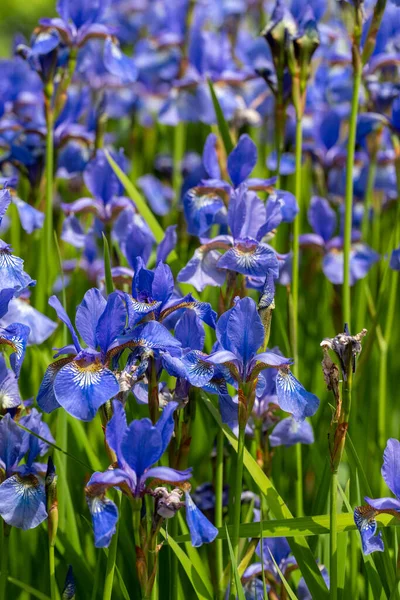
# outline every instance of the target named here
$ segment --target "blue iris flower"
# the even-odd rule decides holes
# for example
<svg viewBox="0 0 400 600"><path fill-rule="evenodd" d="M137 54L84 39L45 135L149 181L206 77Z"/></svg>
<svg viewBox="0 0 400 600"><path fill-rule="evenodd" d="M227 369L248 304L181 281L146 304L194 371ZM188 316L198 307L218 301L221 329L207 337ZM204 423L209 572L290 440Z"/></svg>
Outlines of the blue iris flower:
<svg viewBox="0 0 400 600"><path fill-rule="evenodd" d="M48 448L48 444L22 429L13 421L10 415L6 414L0 422L0 477L2 481L0 488L0 514L4 521L10 525L27 530L36 527L47 518L44 479L47 465L35 462L36 458L45 454ZM49 442L54 442L47 425L41 421L41 415L33 408L30 414L20 419L20 424L29 429ZM26 456L25 464L19 466L19 462Z"/></svg>
<svg viewBox="0 0 400 600"><path fill-rule="evenodd" d="M300 242L302 246L316 246L322 249L324 253L322 267L325 276L334 284L343 284L343 237L334 237L334 233L337 225L336 215L326 199L314 196L311 200L310 207L308 213L308 220L315 233L304 234L300 236ZM353 232L353 242L350 254L350 284L352 285L357 281L365 277L375 262L377 262L379 255L367 245L358 241L359 237L358 232Z"/></svg>
<svg viewBox="0 0 400 600"><path fill-rule="evenodd" d="M180 471L167 467L154 466L160 459L169 444L174 428L174 412L178 405L175 401L167 404L155 426L147 418L133 421L127 425L125 412L120 402L114 400L113 405L114 414L106 427L106 442L116 456L117 463L116 467L103 472L97 472L92 475L86 487L86 496L92 519L96 547L104 547L109 545L111 538L115 531L118 514L116 505L104 495L108 488L117 487L130 497L138 498L144 496L146 489L146 482L150 479L176 483L187 481L191 476L191 469ZM199 517L195 514L194 519Z"/></svg>
<svg viewBox="0 0 400 600"><path fill-rule="evenodd" d="M367 555L375 551L383 551L384 547L381 533L376 535L377 528L376 515L387 512L390 514L396 513L400 516L400 442L392 438L388 440L383 457L383 465L381 471L384 480L389 489L395 496L395 498L389 497L374 499L366 497L364 499L368 506L357 507L354 512L354 520L361 535L363 553Z"/></svg>
<svg viewBox="0 0 400 600"><path fill-rule="evenodd" d="M189 232L193 235L205 235L213 224L223 224L227 222L227 214L224 199L228 200L235 190L246 181L248 189L271 190L276 178L266 180L248 179L257 162L257 147L248 135L242 135L237 144L228 157L227 168L231 184L221 179L222 175L219 166L216 146L217 140L215 134L210 134L205 143L203 153L203 164L209 178L202 180L198 186L189 190L183 200L185 215Z"/></svg>
<svg viewBox="0 0 400 600"><path fill-rule="evenodd" d="M88 348L82 348L72 323L56 296L50 298L49 303L56 311L58 316L70 330L74 344L61 349L56 356L60 354L68 354L67 358L59 359L48 367L40 387L37 399L40 408L46 412L50 412L61 406L70 414L81 420L88 421L94 418L100 406L119 392L119 384L113 372L108 368L109 360L107 356L108 351L119 335L123 332L126 322L126 307L117 293L110 294L106 302L98 289L94 288L87 292L76 313L76 326Z"/></svg>
<svg viewBox="0 0 400 600"><path fill-rule="evenodd" d="M262 366L271 367L278 369L275 382L276 386L277 404L285 411L291 413L296 420L301 421L315 413L319 404L319 400L314 394L307 392L298 380L290 373L289 366L293 361L271 351L257 353L264 343L264 329L254 301L248 297L237 301L234 307L222 315L217 324L217 344L214 352L208 357L208 361L217 364L233 365L241 381L245 382L251 380L255 369L259 370Z"/></svg>
<svg viewBox="0 0 400 600"><path fill-rule="evenodd" d="M201 238L202 245L178 275L178 281L193 284L199 292L209 285L220 286L224 283L227 270L237 272L252 278L265 277L270 271L278 278L278 261L276 253L265 242L272 238L276 229L281 222L293 220L298 211L294 196L288 192L273 189L274 180L248 179L257 161L257 151L255 145L247 135L242 135L228 158L228 172L233 185L221 180L216 148L216 137L210 133L204 148L203 162L210 179L201 181L199 186L188 191L184 198L184 208L189 231L194 234L205 235L213 224L229 225L232 235L220 235L213 239ZM266 204L257 196L256 191L272 191Z"/></svg>

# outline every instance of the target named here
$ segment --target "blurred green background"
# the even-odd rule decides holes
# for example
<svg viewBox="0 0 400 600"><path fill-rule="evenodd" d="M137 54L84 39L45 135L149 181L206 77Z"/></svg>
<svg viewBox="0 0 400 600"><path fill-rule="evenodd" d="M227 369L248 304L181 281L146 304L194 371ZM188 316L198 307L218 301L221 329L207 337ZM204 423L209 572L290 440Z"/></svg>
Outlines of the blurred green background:
<svg viewBox="0 0 400 600"><path fill-rule="evenodd" d="M22 33L29 39L31 32L37 24L39 18L47 16L53 16L55 13L55 8L56 0L0 0L0 57L4 58L10 56L11 52L13 36L17 33Z"/></svg>

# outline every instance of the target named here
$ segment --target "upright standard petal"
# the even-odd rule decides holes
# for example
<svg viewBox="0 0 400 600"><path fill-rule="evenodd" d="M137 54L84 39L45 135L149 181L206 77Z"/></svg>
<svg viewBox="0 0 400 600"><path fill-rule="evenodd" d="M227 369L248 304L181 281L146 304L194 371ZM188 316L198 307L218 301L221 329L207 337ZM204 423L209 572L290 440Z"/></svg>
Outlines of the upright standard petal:
<svg viewBox="0 0 400 600"><path fill-rule="evenodd" d="M203 152L202 159L204 167L208 175L212 179L221 179L221 172L219 167L218 158L216 147L217 143L217 137L214 133L210 133L207 137L204 147Z"/></svg>
<svg viewBox="0 0 400 600"><path fill-rule="evenodd" d="M228 157L228 172L234 186L237 187L250 175L257 162L257 147L248 135L246 134L240 136L238 143Z"/></svg>
<svg viewBox="0 0 400 600"><path fill-rule="evenodd" d="M108 296L106 306L98 321L96 329L96 340L102 352L103 360L112 343L123 333L126 324L127 314L126 308L120 296L117 292L113 292Z"/></svg>
<svg viewBox="0 0 400 600"><path fill-rule="evenodd" d="M331 207L329 203L325 198L314 196L311 200L310 206L308 212L308 219L315 233L321 236L326 243L328 241L333 237L336 226L336 213Z"/></svg>
<svg viewBox="0 0 400 600"><path fill-rule="evenodd" d="M15 474L4 481L0 486L0 514L6 523L12 526L26 530L34 528L47 518L45 489L36 476L32 474L26 475Z"/></svg>
<svg viewBox="0 0 400 600"><path fill-rule="evenodd" d="M249 298L244 298L236 302L235 306L226 313L222 315L217 324L217 338L224 349L234 353L239 360L245 365L251 360L263 343L264 337L264 328L260 319L255 302Z"/></svg>
<svg viewBox="0 0 400 600"><path fill-rule="evenodd" d="M76 326L82 338L88 346L94 349L97 347L98 343L96 335L96 330L99 320L105 309L107 302L98 288L91 288L86 293L80 305L78 306L75 321Z"/></svg>
<svg viewBox="0 0 400 600"><path fill-rule="evenodd" d="M106 402L118 394L119 390L119 385L117 380L113 373L96 360L88 363L84 360L75 360L62 367L55 378L54 387L55 398L58 402L68 413L77 418L84 421L89 421L94 418L99 408Z"/></svg>
<svg viewBox="0 0 400 600"><path fill-rule="evenodd" d="M69 317L66 312L62 305L58 299L55 295L50 297L48 302L51 307L56 311L57 315L62 322L67 326L71 334L73 341L75 347L78 354L80 352L81 348L77 335Z"/></svg>
<svg viewBox="0 0 400 600"><path fill-rule="evenodd" d="M276 390L278 403L281 409L292 414L295 420L299 421L303 421L306 417L311 416L315 413L319 405L319 399L313 394L307 391L297 379L293 375L288 368L279 369L276 379Z"/></svg>
<svg viewBox="0 0 400 600"><path fill-rule="evenodd" d="M186 348L194 350L202 350L203 348L205 337L205 331L195 311L190 310L186 310L176 323L175 330L175 337L182 343L182 348Z"/></svg>
<svg viewBox="0 0 400 600"><path fill-rule="evenodd" d="M160 432L162 441L162 445L160 450L162 455L166 449L169 443L173 433L174 429L174 413L178 406L178 402L172 401L166 405L161 414L160 417L155 426L158 431Z"/></svg>
<svg viewBox="0 0 400 600"><path fill-rule="evenodd" d="M176 247L177 241L177 234L176 230L178 225L171 225L166 228L164 237L158 246L156 252L156 264L160 261L166 262L168 257L172 251Z"/></svg>
<svg viewBox="0 0 400 600"><path fill-rule="evenodd" d="M212 543L218 534L218 530L205 516L197 507L190 495L188 491L185 495L186 521L190 532L192 546L197 547L201 546L204 543Z"/></svg>
<svg viewBox="0 0 400 600"><path fill-rule="evenodd" d="M145 418L131 422L122 439L121 446L121 451L125 461L136 474L138 481L144 472L159 460L162 454L163 441L160 431L153 426L150 420ZM137 494L141 491L137 489Z"/></svg>
<svg viewBox="0 0 400 600"><path fill-rule="evenodd" d="M113 415L107 424L106 429L106 442L116 455L118 460L119 465L122 469L125 463L121 450L121 442L127 428L127 422L124 408L121 402L114 400L112 404L113 406Z"/></svg>

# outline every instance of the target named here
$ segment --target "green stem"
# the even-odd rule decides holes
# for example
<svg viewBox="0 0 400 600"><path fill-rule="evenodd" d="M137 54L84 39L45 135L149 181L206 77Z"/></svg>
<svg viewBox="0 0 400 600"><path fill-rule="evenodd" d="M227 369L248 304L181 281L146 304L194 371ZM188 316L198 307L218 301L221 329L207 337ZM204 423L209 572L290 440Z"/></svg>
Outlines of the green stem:
<svg viewBox="0 0 400 600"><path fill-rule="evenodd" d="M362 64L359 55L358 47L353 46L353 63L354 77L349 128L349 132L347 150L346 173L345 202L344 246L344 261L343 284L342 294L343 312L343 319L348 325L351 332L351 305L350 282L350 261L352 222L353 196L353 173L356 139L357 119L359 103L359 98L362 75Z"/></svg>
<svg viewBox="0 0 400 600"><path fill-rule="evenodd" d="M51 277L48 269L52 264L52 260L53 254L52 250L53 242L53 214L54 160L54 116L51 104L52 98L52 94L47 98L46 107L46 163L45 167L46 187L45 222L45 239L46 261L46 268L47 292L49 295L51 288Z"/></svg>
<svg viewBox="0 0 400 600"><path fill-rule="evenodd" d="M337 543L337 500L338 472L344 449L347 433L351 406L352 384L352 368L350 363L346 367L347 378L342 385L342 407L338 425L335 434L334 445L335 453L332 457L332 472L331 483L330 506L330 596L331 600L337 600L338 570Z"/></svg>
<svg viewBox="0 0 400 600"><path fill-rule="evenodd" d="M10 206L11 222L11 244L13 252L16 256L20 256L20 222L17 208L14 203Z"/></svg>
<svg viewBox="0 0 400 600"><path fill-rule="evenodd" d="M293 225L293 237L292 250L293 254L292 279L292 306L293 314L292 351L294 360L295 370L298 371L298 309L299 287L299 246L300 224L300 214L298 214L294 220ZM302 149L302 122L300 117L296 119L296 132L295 163L296 167L295 174L295 196L299 206L301 206L301 188L302 182L301 171Z"/></svg>
<svg viewBox="0 0 400 600"><path fill-rule="evenodd" d="M55 575L55 546L50 541L49 546L49 574L50 584L51 600L57 600L57 594L56 590L57 590Z"/></svg>
<svg viewBox="0 0 400 600"><path fill-rule="evenodd" d="M382 346L379 351L380 360L379 361L379 381L378 424L378 439L379 447L382 451L385 447L387 439L386 436L386 422L387 386L387 375L388 357L387 344L385 340L382 340ZM384 491L385 487L383 479L381 477L381 491Z"/></svg>
<svg viewBox="0 0 400 600"><path fill-rule="evenodd" d="M3 521L3 536L2 545L1 562L0 585L0 598L3 599L7 598L6 592L8 572L9 560L9 541L11 528Z"/></svg>
<svg viewBox="0 0 400 600"><path fill-rule="evenodd" d="M292 278L292 301L291 306L292 310L291 323L291 347L294 360L293 373L298 378L298 311L299 289L299 246L300 224L300 214L298 214L294 220L293 225L293 238L292 249L293 255ZM299 206L301 208L302 178L302 122L301 115L298 115L296 119L295 165L295 196ZM301 445L296 443L296 468L297 472L296 485L296 513L298 517L303 516L303 477Z"/></svg>
<svg viewBox="0 0 400 600"><path fill-rule="evenodd" d="M181 122L174 128L174 136L173 159L173 187L175 194L175 201L176 205L179 205L179 199L180 191L182 183L182 161L184 154L185 150L186 132L186 127L185 123Z"/></svg>
<svg viewBox="0 0 400 600"><path fill-rule="evenodd" d="M219 429L217 436L217 440L215 478L215 525L217 528L221 528L223 524L223 482L224 460L224 434L222 429ZM223 543L222 539L216 539L215 543L216 561L217 589L217 597L222 600L223 596Z"/></svg>
<svg viewBox="0 0 400 600"><path fill-rule="evenodd" d="M245 424L239 417L238 447L235 480L235 491L234 504L233 525L232 546L237 566L239 563L239 533L241 513L241 494L242 490L243 468L245 441ZM234 573L232 568L231 579L231 600L236 598Z"/></svg>
<svg viewBox="0 0 400 600"><path fill-rule="evenodd" d="M296 509L296 516L299 517L303 516L304 512L303 503L303 478L302 455L302 447L300 443L295 445L296 455Z"/></svg>
<svg viewBox="0 0 400 600"><path fill-rule="evenodd" d="M333 471L331 477L330 500L330 600L337 600L338 574L337 540L337 490L338 480L337 471Z"/></svg>
<svg viewBox="0 0 400 600"><path fill-rule="evenodd" d="M120 517L121 519L121 514L119 514L119 518L117 522L115 534L113 536L109 547L107 560L105 580L104 588L103 593L103 600L111 600L116 562L117 548L118 544L119 522ZM115 503L119 512L120 512L120 494L118 493Z"/></svg>
<svg viewBox="0 0 400 600"><path fill-rule="evenodd" d="M174 551L173 551L171 547L169 548L170 566L170 581L169 600L178 600L178 560ZM177 537L178 529L178 523L177 516L176 516L170 520L169 524L169 528L171 535L174 539Z"/></svg>

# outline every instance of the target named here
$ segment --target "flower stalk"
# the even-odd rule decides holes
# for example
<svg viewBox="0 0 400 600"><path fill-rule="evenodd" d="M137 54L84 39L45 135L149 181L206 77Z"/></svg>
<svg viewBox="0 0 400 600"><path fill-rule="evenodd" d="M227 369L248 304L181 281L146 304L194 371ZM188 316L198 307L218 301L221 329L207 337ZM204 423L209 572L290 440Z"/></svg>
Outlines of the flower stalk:
<svg viewBox="0 0 400 600"><path fill-rule="evenodd" d="M57 600L57 587L55 575L55 548L58 526L58 512L57 477L54 465L51 458L49 456L45 482L46 500L48 519L48 532L49 554L49 573L51 597L52 600Z"/></svg>
<svg viewBox="0 0 400 600"><path fill-rule="evenodd" d="M7 580L8 576L9 562L9 542L11 527L3 521L3 532L2 549L1 556L0 589L0 598L6 598Z"/></svg>
<svg viewBox="0 0 400 600"><path fill-rule="evenodd" d="M338 595L337 514L338 473L344 450L348 428L351 408L353 374L355 370L356 357L361 351L361 339L367 334L365 329L355 336L350 335L347 325L345 323L344 332L331 339L325 339L320 343L325 355L322 362L323 374L328 390L332 391L335 399L336 410L331 422L334 427L333 442L330 446L331 477L330 498L330 598L336 600ZM334 361L330 358L328 350L333 350L339 362L339 368ZM340 367L342 381L340 385L340 376L339 369Z"/></svg>
<svg viewBox="0 0 400 600"><path fill-rule="evenodd" d="M357 2L354 12L355 16L352 49L353 79L353 85L347 149L345 194L345 208L344 239L343 250L344 256L342 300L343 310L343 319L351 330L351 299L350 276L350 260L352 229L353 199L353 173L356 141L357 121L363 64L360 52L360 45L362 30L362 11Z"/></svg>

